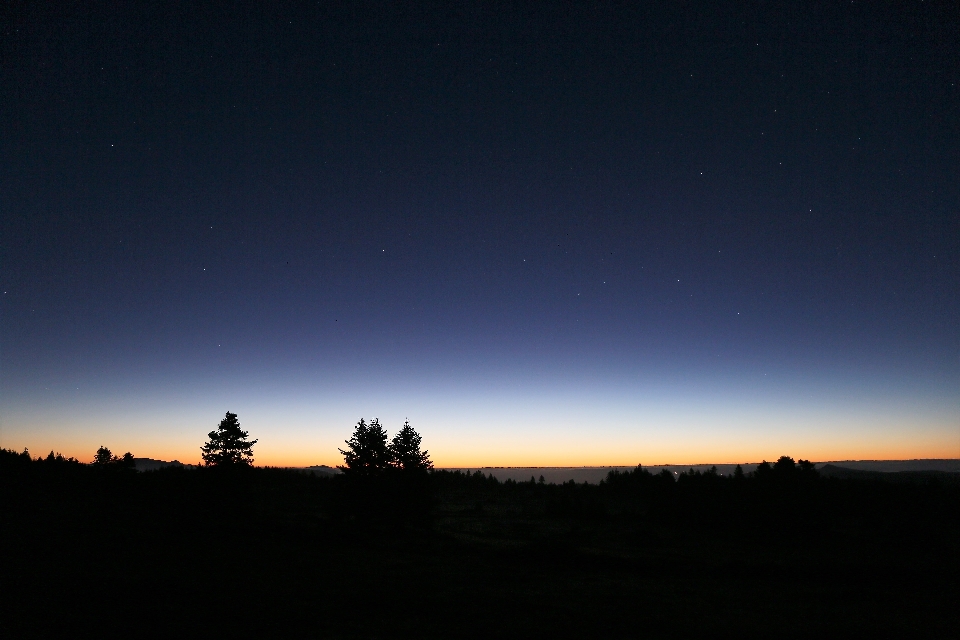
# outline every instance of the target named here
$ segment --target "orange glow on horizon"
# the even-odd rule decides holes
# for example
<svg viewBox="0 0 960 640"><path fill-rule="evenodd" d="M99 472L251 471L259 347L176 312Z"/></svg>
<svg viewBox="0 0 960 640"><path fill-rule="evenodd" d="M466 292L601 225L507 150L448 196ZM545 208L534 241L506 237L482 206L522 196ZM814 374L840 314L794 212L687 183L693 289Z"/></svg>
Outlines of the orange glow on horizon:
<svg viewBox="0 0 960 640"><path fill-rule="evenodd" d="M939 425L921 432L897 428L876 434L842 430L807 433L799 431L737 431L715 430L601 434L559 433L545 439L542 433L518 434L503 429L494 436L479 438L475 432L461 436L424 427L424 444L437 468L523 467L623 467L669 465L728 464L772 461L783 455L816 462L854 460L960 459L960 435ZM127 439L126 433L91 435L77 431L66 433L23 432L15 436L9 433L0 446L20 452L27 445L32 457L45 457L50 450L89 463L100 444L108 446L117 456L131 450L135 457L198 464L202 439L189 432L178 438L166 438L154 433L145 438ZM328 431L293 433L252 432L250 437L260 437L254 451L255 465L279 467L336 466L344 461L338 451L350 429L344 429L338 434Z"/></svg>
<svg viewBox="0 0 960 640"><path fill-rule="evenodd" d="M707 451L659 450L637 451L632 454L597 453L581 456L573 452L566 454L552 451L550 455L538 456L524 452L508 456L485 455L476 453L470 455L456 454L439 456L431 455L436 468L532 467L634 467L638 464L645 466L757 463L763 460L774 461L782 455L819 462L854 460L867 460L960 459L960 446L932 445L899 448L885 447L794 447L746 448L740 451L733 450L717 451L712 455ZM333 467L344 463L340 454L311 456L303 453L287 454L276 452L271 455L257 455L255 448L255 465L266 467L304 467L318 465ZM197 464L200 459L199 450L192 457L188 452L171 450L143 454L134 452L136 457L169 461L177 460L185 464ZM85 463L92 459L92 452L85 456L62 451L63 455L72 455ZM30 451L35 458L39 453Z"/></svg>

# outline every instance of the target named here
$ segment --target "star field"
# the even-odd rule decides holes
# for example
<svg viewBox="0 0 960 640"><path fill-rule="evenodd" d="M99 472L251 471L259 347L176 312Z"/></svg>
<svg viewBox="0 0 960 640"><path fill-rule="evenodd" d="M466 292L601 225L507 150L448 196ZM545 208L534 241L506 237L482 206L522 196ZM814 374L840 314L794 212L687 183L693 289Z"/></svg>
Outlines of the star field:
<svg viewBox="0 0 960 640"><path fill-rule="evenodd" d="M440 464L598 464L744 461L786 454L811 459L960 456L958 339L960 218L957 14L947 2L892 7L851 4L650 7L482 4L242 5L229 9L151 5L18 6L3 13L0 161L0 281L3 291L0 325L0 447L62 450L85 459L100 444L158 458L194 459L199 440L228 409L260 440L257 459L271 465L336 463L336 445L359 416L380 416L390 430L409 416Z"/></svg>

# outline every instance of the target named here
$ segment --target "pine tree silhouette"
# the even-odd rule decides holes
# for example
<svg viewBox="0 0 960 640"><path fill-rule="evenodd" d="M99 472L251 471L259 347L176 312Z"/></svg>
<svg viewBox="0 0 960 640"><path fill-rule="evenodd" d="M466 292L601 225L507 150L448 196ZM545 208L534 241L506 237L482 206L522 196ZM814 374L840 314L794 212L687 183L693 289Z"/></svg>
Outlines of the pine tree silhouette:
<svg viewBox="0 0 960 640"><path fill-rule="evenodd" d="M392 456L387 443L387 434L376 417L368 425L361 417L350 440L344 441L348 446L348 450L338 449L344 457L345 464L337 467L346 473L353 475L376 475L386 470L392 464Z"/></svg>
<svg viewBox="0 0 960 640"><path fill-rule="evenodd" d="M216 429L208 434L209 441L201 447L203 463L208 466L251 465L254 461L252 447L259 440L247 441L248 432L241 430L237 415L228 411Z"/></svg>
<svg viewBox="0 0 960 640"><path fill-rule="evenodd" d="M422 437L413 428L407 420L392 441L389 448L392 455L394 466L404 471L426 471L433 468L433 463L429 458L428 451L420 451Z"/></svg>

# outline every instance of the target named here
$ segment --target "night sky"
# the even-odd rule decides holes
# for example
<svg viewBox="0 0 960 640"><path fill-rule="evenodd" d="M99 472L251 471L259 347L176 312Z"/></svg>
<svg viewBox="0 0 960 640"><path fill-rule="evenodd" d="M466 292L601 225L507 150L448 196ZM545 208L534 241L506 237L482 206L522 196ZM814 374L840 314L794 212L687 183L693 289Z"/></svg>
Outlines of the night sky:
<svg viewBox="0 0 960 640"><path fill-rule="evenodd" d="M267 3L213 7L211 3L9 3L0 13L0 446L44 455L50 448L88 461L100 444L139 456L195 462L207 434L230 409L255 439L258 465L337 464L337 449L360 417L379 417L392 435L408 417L438 465L573 465L741 462L788 455L816 460L960 457L960 13L955 2L854 3Z"/></svg>

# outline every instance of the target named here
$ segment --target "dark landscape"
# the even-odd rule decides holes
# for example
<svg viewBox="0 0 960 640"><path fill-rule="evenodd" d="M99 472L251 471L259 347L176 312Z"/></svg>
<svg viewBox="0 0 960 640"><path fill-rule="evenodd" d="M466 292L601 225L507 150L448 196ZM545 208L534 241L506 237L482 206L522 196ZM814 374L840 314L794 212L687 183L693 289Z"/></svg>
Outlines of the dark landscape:
<svg viewBox="0 0 960 640"><path fill-rule="evenodd" d="M691 473L612 472L600 485L501 481L484 474L438 471L415 476L320 476L293 470L246 467L165 468L150 472L80 463L55 456L37 460L4 449L0 462L5 627L16 635L62 629L93 632L106 623L112 629L332 637L454 636L463 637L552 637L721 632L792 637L813 634L950 636L960 625L960 484L957 473L916 474L894 483L877 472L824 473L786 458L744 476Z"/></svg>
<svg viewBox="0 0 960 640"><path fill-rule="evenodd" d="M9 1L0 11L0 640L30 637L483 638L958 638L960 627L960 2L725 1L721 2L330 0L305 2Z"/></svg>

